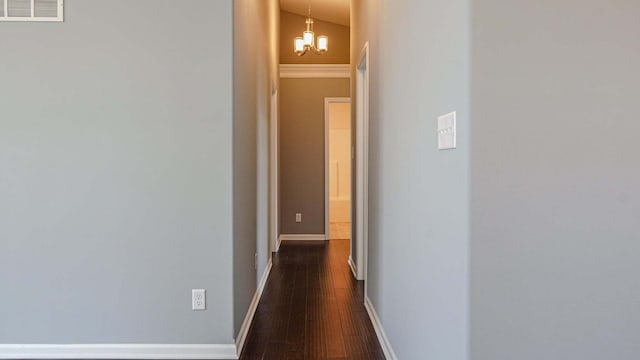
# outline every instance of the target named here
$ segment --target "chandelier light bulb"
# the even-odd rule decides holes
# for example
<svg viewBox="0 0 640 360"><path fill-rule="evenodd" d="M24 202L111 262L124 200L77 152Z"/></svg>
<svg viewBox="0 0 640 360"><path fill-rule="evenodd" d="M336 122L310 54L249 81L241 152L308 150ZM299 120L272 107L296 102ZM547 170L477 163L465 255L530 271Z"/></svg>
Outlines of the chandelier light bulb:
<svg viewBox="0 0 640 360"><path fill-rule="evenodd" d="M324 36L318 36L318 42L317 49L322 52L329 50L328 49L328 37L323 35Z"/></svg>
<svg viewBox="0 0 640 360"><path fill-rule="evenodd" d="M303 33L304 45L307 46L311 46L311 48L314 44L314 40L315 36L314 37L314 32L308 30Z"/></svg>
<svg viewBox="0 0 640 360"><path fill-rule="evenodd" d="M318 36L317 41L317 47L316 44L316 40L315 35L313 29L314 20L311 16L311 5L309 2L309 9L308 16L305 22L306 24L306 31L304 31L302 37L296 37L294 40L294 52L299 56L303 56L310 50L316 54L320 55L327 51L328 51L328 37L324 35Z"/></svg>
<svg viewBox="0 0 640 360"><path fill-rule="evenodd" d="M301 37L296 37L294 41L294 48L296 53L305 51L304 50L305 45L304 43L304 39Z"/></svg>

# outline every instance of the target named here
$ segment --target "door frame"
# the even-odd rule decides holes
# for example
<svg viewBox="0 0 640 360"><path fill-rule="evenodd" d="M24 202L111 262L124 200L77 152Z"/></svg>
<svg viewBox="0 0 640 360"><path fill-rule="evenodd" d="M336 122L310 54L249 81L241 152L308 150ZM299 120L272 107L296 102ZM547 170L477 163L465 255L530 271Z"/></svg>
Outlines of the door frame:
<svg viewBox="0 0 640 360"><path fill-rule="evenodd" d="M325 150L324 153L325 193L324 191L325 199L325 236L326 240L330 240L330 158L330 153L329 149L330 145L330 121L329 110L330 104L337 103L347 103L351 104L351 97L325 97L324 112L324 146ZM349 204L352 204L351 199ZM351 118L350 123L351 125Z"/></svg>
<svg viewBox="0 0 640 360"><path fill-rule="evenodd" d="M269 246L271 252L278 252L280 247L279 224L279 123L278 118L279 94L275 85L272 84L270 112L270 127L269 131L270 135L269 154L270 171L269 178L269 191L270 195L269 204L270 209L269 214Z"/></svg>
<svg viewBox="0 0 640 360"><path fill-rule="evenodd" d="M356 144L355 148L356 158L356 172L351 176L356 185L356 199L355 214L352 206L352 240L355 232L355 251L356 255L355 274L357 280L367 280L368 254L368 175L369 133L369 97L370 85L369 81L370 63L369 43L366 42L360 54L355 70L356 102L355 109L356 119L355 134ZM353 259L351 255L349 259L353 271ZM366 281L365 282L365 295L367 290ZM354 250L352 245L351 253L353 254Z"/></svg>

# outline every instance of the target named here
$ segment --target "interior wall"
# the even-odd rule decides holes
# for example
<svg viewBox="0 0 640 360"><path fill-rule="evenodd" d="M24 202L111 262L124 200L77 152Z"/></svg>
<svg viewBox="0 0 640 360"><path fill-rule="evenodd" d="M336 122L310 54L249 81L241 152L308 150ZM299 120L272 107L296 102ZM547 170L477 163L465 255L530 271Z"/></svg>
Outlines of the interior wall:
<svg viewBox="0 0 640 360"><path fill-rule="evenodd" d="M348 64L350 57L350 31L349 27L329 22L314 19L314 31L316 36L325 35L329 38L328 42L329 50L321 56L310 52L301 57L295 54L294 49L294 38L301 37L306 28L306 17L281 10L280 21L281 28L280 31L280 60L282 64Z"/></svg>
<svg viewBox="0 0 640 360"><path fill-rule="evenodd" d="M269 157L269 133L271 93L278 87L277 31L279 4L277 0L257 2L246 0L235 0L234 5L234 124L233 130L234 158L233 184L234 244L234 335L239 333L260 279L267 267L268 260L271 255L269 247Z"/></svg>
<svg viewBox="0 0 640 360"><path fill-rule="evenodd" d="M330 200L330 222L350 222L350 215L351 205L350 201L351 185L351 105L348 103L329 103L329 158Z"/></svg>
<svg viewBox="0 0 640 360"><path fill-rule="evenodd" d="M270 166L269 157L270 149L276 148L275 158L278 159L277 147L272 147L274 140L277 145L277 140L271 138L269 132L274 125L277 133L278 125L278 120L277 116L278 106L279 79L280 19L280 7L279 0L269 0L267 5L268 11L268 34L266 43L268 44L268 65L269 77L268 90L267 94L269 103L268 112L269 116L266 136L262 147L258 149L259 156L262 156L265 176L271 179L271 172L278 173L277 165L277 159L275 169ZM263 192L264 205L259 206L267 224L262 228L268 231L265 233L261 233L265 240L258 239L258 251L259 255L257 272L256 276L258 281L262 279L264 272L267 268L267 264L272 255L274 241L273 234L277 234L279 230L275 224L276 229L271 228L272 215L277 217L277 211L271 211L272 202L278 202L275 197L278 193L270 193L269 189L273 185L277 186L277 178L273 184L269 181L264 181L263 185Z"/></svg>
<svg viewBox="0 0 640 360"><path fill-rule="evenodd" d="M232 197L232 75L232 1L192 0L177 2L110 0L66 0L64 23L6 22L1 24L2 48L0 94L2 113L0 117L0 290L0 343L78 344L95 343L198 344L232 344ZM192 288L207 288L208 310L195 312L190 309Z"/></svg>
<svg viewBox="0 0 640 360"><path fill-rule="evenodd" d="M325 234L325 197L324 148L325 144L324 106L326 97L349 97L350 83L349 78L337 79L322 78L308 79L282 78L280 82L280 220L281 234ZM302 223L296 223L295 213L302 213Z"/></svg>
<svg viewBox="0 0 640 360"><path fill-rule="evenodd" d="M397 356L401 359L468 359L469 215L470 122L469 105L470 55L470 0L421 0L375 1L353 0L352 5L352 47L351 62L354 72L365 42L370 45L370 70L369 235L367 292ZM457 110L458 149L447 151L437 151L437 116ZM352 88L352 100L355 105L358 94Z"/></svg>
<svg viewBox="0 0 640 360"><path fill-rule="evenodd" d="M638 227L640 212L639 134L640 54L640 2L624 0L598 1L515 1L479 0L474 2L473 33L473 92L474 132L472 181L471 352L473 360L532 359L640 359L640 288L637 275L640 271L640 231Z"/></svg>

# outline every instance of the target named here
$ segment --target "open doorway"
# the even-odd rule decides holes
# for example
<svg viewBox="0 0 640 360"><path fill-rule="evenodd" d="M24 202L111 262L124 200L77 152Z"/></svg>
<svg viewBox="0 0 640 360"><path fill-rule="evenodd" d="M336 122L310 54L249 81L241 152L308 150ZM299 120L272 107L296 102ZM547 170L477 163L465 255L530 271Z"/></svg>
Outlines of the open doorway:
<svg viewBox="0 0 640 360"><path fill-rule="evenodd" d="M351 103L350 98L325 98L325 221L325 232L329 240L351 240L351 235L351 115Z"/></svg>

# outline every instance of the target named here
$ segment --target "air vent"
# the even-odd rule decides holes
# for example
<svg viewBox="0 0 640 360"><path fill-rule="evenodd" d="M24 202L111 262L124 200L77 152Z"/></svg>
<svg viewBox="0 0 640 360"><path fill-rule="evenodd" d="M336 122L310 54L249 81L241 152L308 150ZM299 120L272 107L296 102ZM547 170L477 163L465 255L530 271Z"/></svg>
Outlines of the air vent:
<svg viewBox="0 0 640 360"><path fill-rule="evenodd" d="M0 0L0 21L26 21L59 22L63 21L63 0Z"/></svg>

